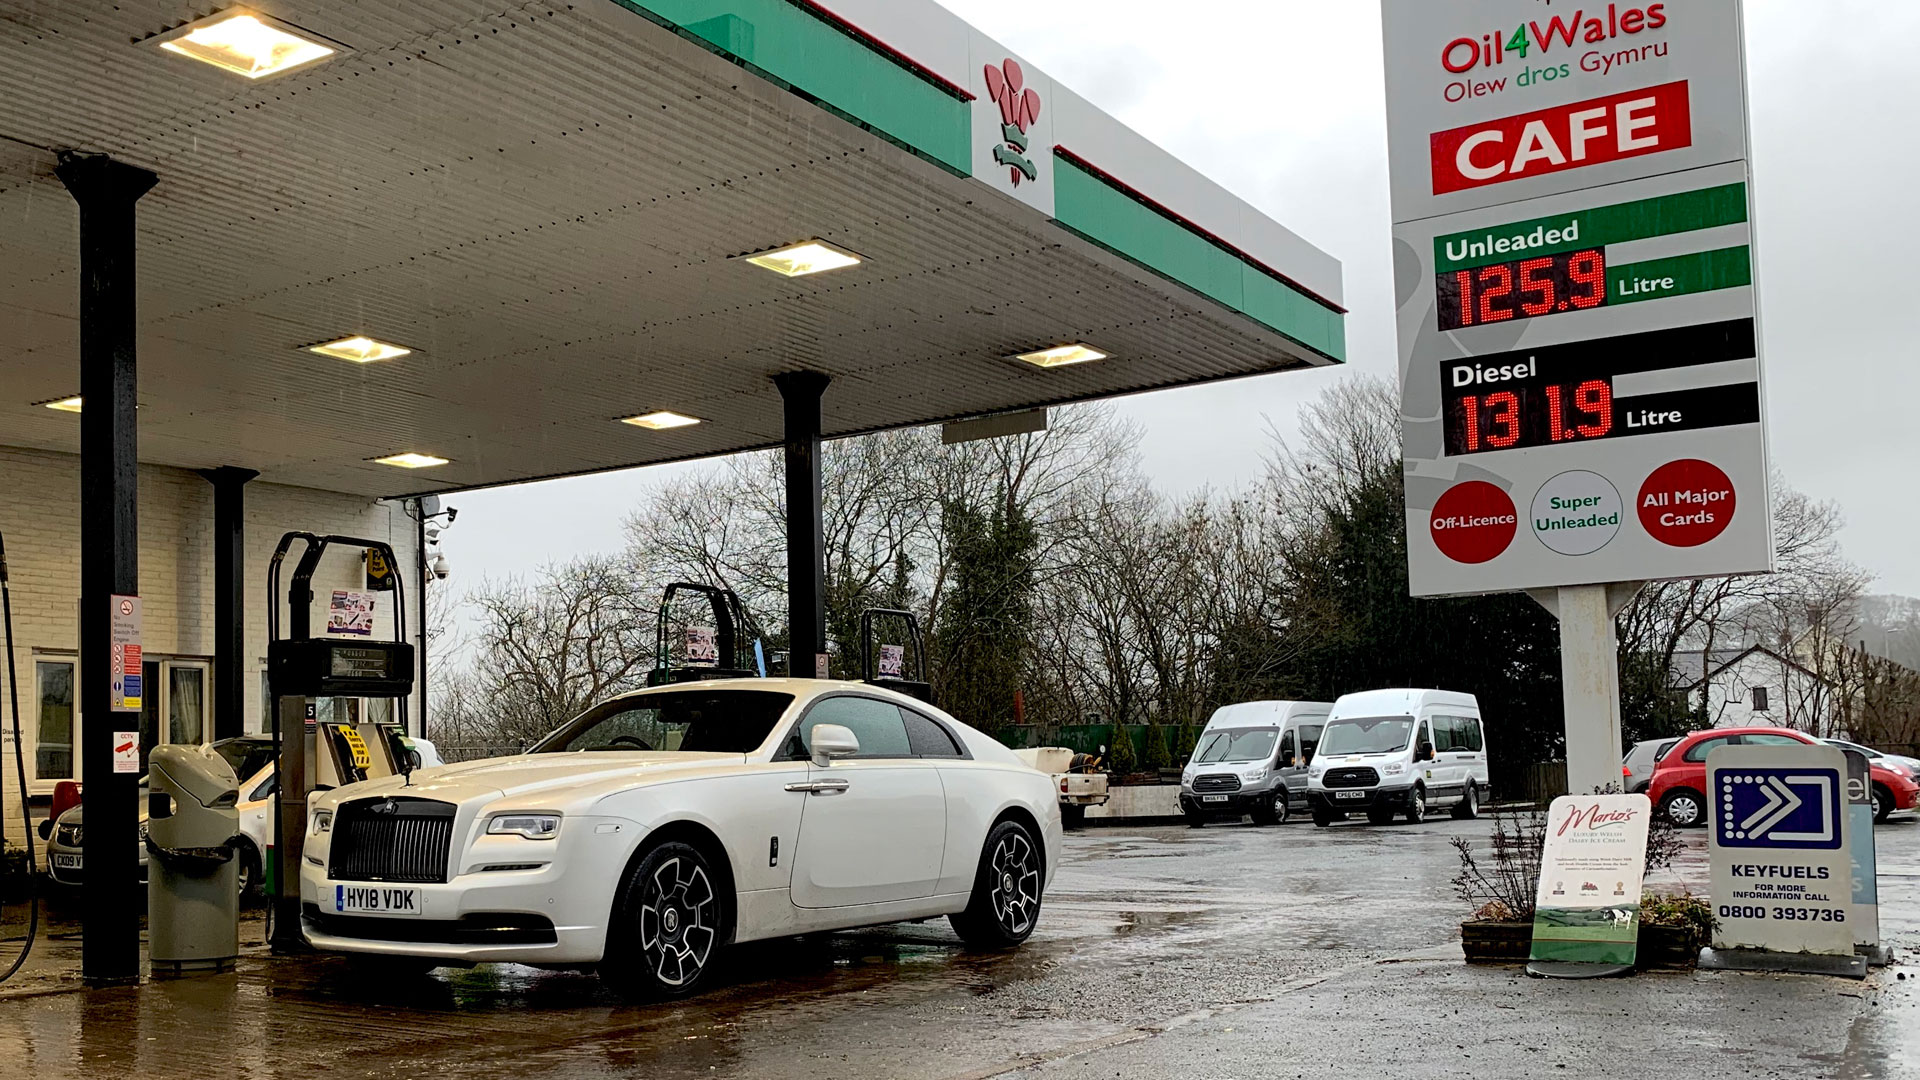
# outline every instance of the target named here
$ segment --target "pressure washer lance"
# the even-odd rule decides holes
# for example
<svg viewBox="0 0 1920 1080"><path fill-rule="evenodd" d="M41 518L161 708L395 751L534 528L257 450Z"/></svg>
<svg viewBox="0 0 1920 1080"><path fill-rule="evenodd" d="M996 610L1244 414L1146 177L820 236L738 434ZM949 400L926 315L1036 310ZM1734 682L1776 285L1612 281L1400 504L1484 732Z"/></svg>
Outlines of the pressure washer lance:
<svg viewBox="0 0 1920 1080"><path fill-rule="evenodd" d="M8 569L3 534L0 534L0 619L3 623L8 685L13 726L13 742L20 813L25 831L27 887L30 894L28 927L20 953L0 976L0 983L10 979L22 968L37 938L39 907L38 889L31 878L37 864L27 782L25 778L21 720ZM0 848L4 848L4 829L0 829Z"/></svg>

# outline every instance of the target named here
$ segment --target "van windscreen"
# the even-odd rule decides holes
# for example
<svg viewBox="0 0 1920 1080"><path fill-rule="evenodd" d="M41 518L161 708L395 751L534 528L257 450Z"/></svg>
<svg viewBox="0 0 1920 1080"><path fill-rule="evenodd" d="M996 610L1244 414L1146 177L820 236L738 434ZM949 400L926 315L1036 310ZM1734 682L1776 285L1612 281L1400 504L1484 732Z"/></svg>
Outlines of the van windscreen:
<svg viewBox="0 0 1920 1080"><path fill-rule="evenodd" d="M1253 729L1226 729L1206 733L1194 756L1194 762L1202 764L1264 760L1272 753L1279 733L1271 728Z"/></svg>
<svg viewBox="0 0 1920 1080"><path fill-rule="evenodd" d="M1320 755L1342 755L1398 752L1408 747L1415 721L1409 716L1391 717L1345 718L1335 719L1326 724L1318 751Z"/></svg>

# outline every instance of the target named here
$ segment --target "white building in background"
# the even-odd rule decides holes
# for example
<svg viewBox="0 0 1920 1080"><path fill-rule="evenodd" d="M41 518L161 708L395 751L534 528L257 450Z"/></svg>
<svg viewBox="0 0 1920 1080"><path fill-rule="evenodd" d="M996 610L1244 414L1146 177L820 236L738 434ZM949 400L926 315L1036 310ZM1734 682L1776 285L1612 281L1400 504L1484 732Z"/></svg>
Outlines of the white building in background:
<svg viewBox="0 0 1920 1080"><path fill-rule="evenodd" d="M1774 726L1827 735L1836 695L1832 684L1797 661L1770 648L1757 646L1676 654L1674 661L1675 686L1687 693L1691 704L1701 708L1710 727Z"/></svg>
<svg viewBox="0 0 1920 1080"><path fill-rule="evenodd" d="M79 456L0 445L0 477L9 495L0 501L0 526L8 557L24 759L30 792L39 801L61 780L78 778L78 735L87 718L77 714L76 680L87 676L78 648L81 534ZM139 562L144 672L148 688L138 723L143 759L155 744L204 744L214 737L215 643L214 488L191 470L142 465L139 478ZM390 543L398 559L405 586L407 639L418 643L419 529L410 503L254 481L245 487L244 653L244 731L257 733L268 728L265 664L268 620L267 574L274 547L287 531L348 535ZM335 546L315 573L313 634L325 634L332 591L364 592L368 587L360 550ZM20 842L10 710L0 727L8 839ZM330 716L343 720L387 714L391 701L329 699ZM375 592L372 637L392 637L395 592ZM288 559L278 599L285 630L285 604L293 560ZM421 711L417 682L408 717L417 724Z"/></svg>

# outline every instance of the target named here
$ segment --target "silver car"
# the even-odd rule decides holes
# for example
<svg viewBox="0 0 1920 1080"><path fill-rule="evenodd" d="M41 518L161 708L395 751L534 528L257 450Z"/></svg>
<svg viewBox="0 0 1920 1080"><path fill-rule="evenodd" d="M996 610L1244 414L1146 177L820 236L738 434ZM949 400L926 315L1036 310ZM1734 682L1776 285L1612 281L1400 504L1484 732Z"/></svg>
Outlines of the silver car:
<svg viewBox="0 0 1920 1080"><path fill-rule="evenodd" d="M1623 782L1627 793L1646 793L1655 767L1680 740L1677 736L1636 742L1625 756Z"/></svg>
<svg viewBox="0 0 1920 1080"><path fill-rule="evenodd" d="M82 845L84 803L69 808L52 823L42 823L42 834L48 843L47 867L49 876L56 884L77 888L85 883ZM138 790L139 821L138 832L138 863L140 880L145 883L148 867L148 853L146 848L148 788L143 777Z"/></svg>

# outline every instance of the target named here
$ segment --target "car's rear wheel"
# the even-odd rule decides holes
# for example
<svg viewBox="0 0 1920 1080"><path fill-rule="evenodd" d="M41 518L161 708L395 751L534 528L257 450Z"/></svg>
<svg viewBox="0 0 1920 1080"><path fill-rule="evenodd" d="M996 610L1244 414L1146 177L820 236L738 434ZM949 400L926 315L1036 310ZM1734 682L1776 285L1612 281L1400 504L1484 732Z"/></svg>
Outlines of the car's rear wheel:
<svg viewBox="0 0 1920 1080"><path fill-rule="evenodd" d="M668 999L692 994L707 976L726 933L727 906L711 862L696 846L669 840L651 849L628 874L617 899L605 957L599 968L602 978L625 996L647 1000Z"/></svg>
<svg viewBox="0 0 1920 1080"><path fill-rule="evenodd" d="M259 891L261 884L261 860L258 852L250 841L241 840L235 847L235 857L237 864L237 892L243 901L253 896Z"/></svg>
<svg viewBox="0 0 1920 1080"><path fill-rule="evenodd" d="M1688 788L1678 788L1669 792L1662 800L1661 811L1674 826L1682 828L1700 827L1706 825L1707 813L1705 798L1700 793Z"/></svg>
<svg viewBox="0 0 1920 1080"><path fill-rule="evenodd" d="M1044 870L1042 853L1027 827L1008 819L997 824L988 836L981 855L969 904L965 911L949 917L954 930L970 947L993 949L1011 948L1025 941L1033 931L1041 907Z"/></svg>
<svg viewBox="0 0 1920 1080"><path fill-rule="evenodd" d="M1883 785L1877 783L1872 785L1871 796L1872 818L1875 823L1884 822L1892 813L1896 803L1890 790Z"/></svg>

